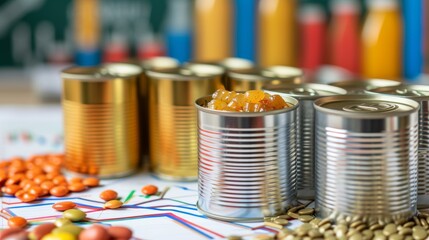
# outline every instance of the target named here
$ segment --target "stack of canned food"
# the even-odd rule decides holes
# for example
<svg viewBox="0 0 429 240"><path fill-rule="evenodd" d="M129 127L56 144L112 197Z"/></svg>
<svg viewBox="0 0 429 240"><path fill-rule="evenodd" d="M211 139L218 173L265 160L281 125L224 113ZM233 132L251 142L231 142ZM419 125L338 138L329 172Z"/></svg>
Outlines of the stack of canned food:
<svg viewBox="0 0 429 240"><path fill-rule="evenodd" d="M198 208L206 215L223 220L254 221L282 214L300 199L315 199L316 216L337 220L355 218L370 222L377 221L385 223L407 220L417 214L417 207L429 207L429 136L428 115L429 86L402 85L398 82L376 79L361 81L347 81L326 85L303 82L303 73L300 69L284 66L274 66L262 69L243 59L229 59L216 63L191 62L180 66L175 60L163 57L148 61L139 66L128 63L114 63L92 68L73 67L63 71L63 101L65 120L66 166L69 171L85 174L96 174L101 177L115 177L129 174L138 169L138 162L149 156L152 173L169 180L198 180L199 188Z"/></svg>

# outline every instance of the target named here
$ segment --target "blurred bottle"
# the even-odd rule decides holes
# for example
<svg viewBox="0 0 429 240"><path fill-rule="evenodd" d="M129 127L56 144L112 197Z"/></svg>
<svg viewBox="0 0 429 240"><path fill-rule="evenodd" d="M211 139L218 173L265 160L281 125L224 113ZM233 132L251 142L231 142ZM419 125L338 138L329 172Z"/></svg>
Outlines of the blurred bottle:
<svg viewBox="0 0 429 240"><path fill-rule="evenodd" d="M195 49L194 56L195 60L202 61L218 61L224 58L231 56L231 50L232 40L231 36L232 18L232 0L196 0L195 7L195 34L194 43Z"/></svg>
<svg viewBox="0 0 429 240"><path fill-rule="evenodd" d="M323 64L325 53L326 45L325 47L326 29L326 17L323 9L321 5L315 4L305 4L300 7L298 19L300 45L299 43L299 66L304 69L310 72L310 74Z"/></svg>
<svg viewBox="0 0 429 240"><path fill-rule="evenodd" d="M331 11L332 15L329 34L329 52L330 64L341 67L355 74L358 74L360 69L360 57L359 14L359 8L357 0L335 0L332 2Z"/></svg>
<svg viewBox="0 0 429 240"><path fill-rule="evenodd" d="M260 0L258 7L258 31L259 29L258 38L258 53L259 63L261 66L278 65L287 65L292 66L296 65L296 54L295 50L296 46L295 36L296 38L295 23L295 0Z"/></svg>
<svg viewBox="0 0 429 240"><path fill-rule="evenodd" d="M404 22L404 40L403 59L404 77L408 80L415 80L419 77L422 72L423 68L423 50L423 13L424 5L422 0L415 0L409 1L402 1L402 5Z"/></svg>
<svg viewBox="0 0 429 240"><path fill-rule="evenodd" d="M256 20L257 0L235 0L234 12L235 22L235 31L234 29L235 37L234 45L235 57L247 59L255 62L256 52L255 48L256 28Z"/></svg>
<svg viewBox="0 0 429 240"><path fill-rule="evenodd" d="M190 0L169 0L168 9L167 29L166 33L167 49L167 55L178 60L178 61L182 63L190 60L192 56L191 46L192 46L192 5L191 7L192 1Z"/></svg>
<svg viewBox="0 0 429 240"><path fill-rule="evenodd" d="M76 64L83 66L91 66L99 64L101 59L100 52L100 19L99 15L100 9L98 0L74 0L74 23L75 41L76 51L75 58Z"/></svg>
<svg viewBox="0 0 429 240"><path fill-rule="evenodd" d="M363 28L362 37L362 57L361 61L362 67L362 76L369 78L380 78L397 80L400 79L402 71L402 32L401 15L397 0L367 0L368 11Z"/></svg>
<svg viewBox="0 0 429 240"><path fill-rule="evenodd" d="M137 58L140 60L146 60L154 57L163 56L165 55L165 51L162 39L159 35L156 35L152 32L146 32L144 36L140 39L138 44L137 47Z"/></svg>

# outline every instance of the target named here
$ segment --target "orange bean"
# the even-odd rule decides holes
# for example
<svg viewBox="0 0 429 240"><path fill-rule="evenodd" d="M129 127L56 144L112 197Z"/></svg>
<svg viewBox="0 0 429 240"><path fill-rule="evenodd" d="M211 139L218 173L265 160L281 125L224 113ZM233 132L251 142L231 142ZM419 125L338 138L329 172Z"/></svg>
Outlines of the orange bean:
<svg viewBox="0 0 429 240"><path fill-rule="evenodd" d="M23 188L28 184L33 182L32 181L28 179L25 179L23 180L19 183L19 185L22 189Z"/></svg>
<svg viewBox="0 0 429 240"><path fill-rule="evenodd" d="M52 180L56 177L61 175L62 174L58 171L55 171L51 172L45 174L47 175L45 175L47 179Z"/></svg>
<svg viewBox="0 0 429 240"><path fill-rule="evenodd" d="M71 209L77 206L76 205L74 202L68 201L61 201L63 202L58 202L52 205L52 209L53 208L58 211L65 211L69 209Z"/></svg>
<svg viewBox="0 0 429 240"><path fill-rule="evenodd" d="M70 179L69 182L72 183L76 183L77 182L82 183L83 181L83 179L79 177L74 177Z"/></svg>
<svg viewBox="0 0 429 240"><path fill-rule="evenodd" d="M63 186L56 186L54 187L49 191L51 195L58 197L62 197L68 194L69 191L67 187Z"/></svg>
<svg viewBox="0 0 429 240"><path fill-rule="evenodd" d="M43 170L45 173L56 172L60 172L60 167L56 165L52 164L44 164L43 166Z"/></svg>
<svg viewBox="0 0 429 240"><path fill-rule="evenodd" d="M62 175L59 175L55 177L52 179L52 182L56 185L58 185L62 183L67 182L66 178Z"/></svg>
<svg viewBox="0 0 429 240"><path fill-rule="evenodd" d="M89 187L94 187L99 186L99 180L98 178L90 177L91 178L87 178L83 180L83 184Z"/></svg>
<svg viewBox="0 0 429 240"><path fill-rule="evenodd" d="M6 173L7 172L1 171L0 172L0 186L2 185L7 181L8 177Z"/></svg>
<svg viewBox="0 0 429 240"><path fill-rule="evenodd" d="M34 183L39 184L40 184L48 179L47 178L46 176L41 174L42 175L38 175L33 178Z"/></svg>
<svg viewBox="0 0 429 240"><path fill-rule="evenodd" d="M115 199L113 200L107 201L104 205L103 207L107 209L114 209L119 208L124 204L120 201Z"/></svg>
<svg viewBox="0 0 429 240"><path fill-rule="evenodd" d="M80 192L85 190L86 188L86 187L83 183L77 182L73 183L72 182L69 186L68 184L68 189L73 192Z"/></svg>
<svg viewBox="0 0 429 240"><path fill-rule="evenodd" d="M18 196L17 197L23 202L31 202L37 199L38 197L37 195L27 192L23 193L22 195Z"/></svg>
<svg viewBox="0 0 429 240"><path fill-rule="evenodd" d="M28 179L32 179L37 176L41 174L43 174L43 173L42 169L37 167L33 167L31 170L27 170L26 172L26 176Z"/></svg>
<svg viewBox="0 0 429 240"><path fill-rule="evenodd" d="M20 190L18 190L15 194L14 193L15 197L19 198L23 196L24 193L26 193L26 191L22 189Z"/></svg>
<svg viewBox="0 0 429 240"><path fill-rule="evenodd" d="M44 192L42 188L39 186L33 186L29 188L28 191L30 193L35 195L39 197L40 196L42 196L43 192Z"/></svg>
<svg viewBox="0 0 429 240"><path fill-rule="evenodd" d="M117 198L118 197L118 193L116 191L108 189L109 190L104 190L104 191L100 193L99 197L104 200L107 201L113 200Z"/></svg>
<svg viewBox="0 0 429 240"><path fill-rule="evenodd" d="M40 184L41 188L48 190L52 189L55 185L52 181L48 180L45 181Z"/></svg>
<svg viewBox="0 0 429 240"><path fill-rule="evenodd" d="M25 218L17 216L15 216L8 219L8 226L11 228L24 228L27 224L27 220Z"/></svg>
<svg viewBox="0 0 429 240"><path fill-rule="evenodd" d="M17 191L21 189L18 185L10 185L2 187L1 191L4 193L11 195L14 195Z"/></svg>
<svg viewBox="0 0 429 240"><path fill-rule="evenodd" d="M157 193L158 191L158 187L157 187L154 185L147 185L145 186L141 189L141 192L146 195L153 195Z"/></svg>
<svg viewBox="0 0 429 240"><path fill-rule="evenodd" d="M25 175L21 173L17 173L19 174L15 174L11 176L10 175L8 179L5 183L5 185L19 184L21 180L25 179Z"/></svg>

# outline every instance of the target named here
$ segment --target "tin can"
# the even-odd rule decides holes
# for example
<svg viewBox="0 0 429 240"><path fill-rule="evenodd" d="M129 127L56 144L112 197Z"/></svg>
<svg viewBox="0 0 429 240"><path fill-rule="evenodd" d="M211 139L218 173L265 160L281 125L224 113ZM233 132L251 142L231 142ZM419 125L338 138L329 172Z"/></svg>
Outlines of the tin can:
<svg viewBox="0 0 429 240"><path fill-rule="evenodd" d="M180 63L176 59L168 57L154 57L143 61L140 63L143 69L143 72L140 77L138 82L139 96L139 111L140 119L141 149L143 162L149 159L149 148L150 143L149 136L149 125L148 104L149 100L148 93L148 79L146 75L146 71L153 70L162 70L175 69L179 67Z"/></svg>
<svg viewBox="0 0 429 240"><path fill-rule="evenodd" d="M418 164L418 197L417 208L429 208L429 86L425 85L397 85L399 86L386 87L373 89L371 92L391 95L411 99L420 103L419 116L419 142L418 153L419 157Z"/></svg>
<svg viewBox="0 0 429 240"><path fill-rule="evenodd" d="M127 175L137 170L139 154L138 97L137 82L142 69L137 66L128 64L113 64L109 67L73 67L62 71L63 85L63 93L62 104L64 113L65 139L65 168L77 173L97 175L102 178L118 177Z"/></svg>
<svg viewBox="0 0 429 240"><path fill-rule="evenodd" d="M227 73L227 84L226 89L232 91L245 91L249 90L262 89L266 85L285 85L299 83L302 81L302 77L303 73L301 69L291 67L283 66L273 66L266 68L262 69L256 68L236 70L232 70Z"/></svg>
<svg viewBox="0 0 429 240"><path fill-rule="evenodd" d="M313 102L317 99L322 97L340 95L346 94L346 90L337 87L321 84L303 83L305 84L295 84L274 86L270 85L266 86L265 89L275 92L286 94L300 100L300 106L297 111L298 131L298 139L297 170L297 180L298 198L305 199L314 199L314 169L315 165L314 152L314 113Z"/></svg>
<svg viewBox="0 0 429 240"><path fill-rule="evenodd" d="M155 174L164 179L171 180L196 180L198 175L197 131L196 127L197 117L194 105L194 100L203 95L211 94L221 86L221 77L224 71L221 67L210 65L204 65L199 71L186 69L165 70L154 71L150 70L146 72L149 80L149 111L150 155L151 167Z"/></svg>
<svg viewBox="0 0 429 240"><path fill-rule="evenodd" d="M375 95L354 95L327 97L316 100L314 104L316 113L316 180L316 210L321 218L330 217L336 219L358 218L364 221L379 221L383 223L406 220L416 214L417 190L417 156L418 134L418 103L412 99Z"/></svg>
<svg viewBox="0 0 429 240"><path fill-rule="evenodd" d="M199 165L198 193L199 197L197 205L200 212L212 218L229 221L259 221L268 216L275 216L284 212L296 200L296 122L296 110L299 102L291 97L283 96L286 102L290 103L292 107L280 110L254 113L240 112L230 112L208 109L206 104L212 99L211 95L196 100L196 106L198 114L198 143Z"/></svg>
<svg viewBox="0 0 429 240"><path fill-rule="evenodd" d="M328 84L330 85L342 88L346 90L350 94L365 94L370 90L381 87L385 87L396 86L401 84L401 82L397 81L390 80L384 79L364 79L362 80L354 80L342 81L330 83Z"/></svg>

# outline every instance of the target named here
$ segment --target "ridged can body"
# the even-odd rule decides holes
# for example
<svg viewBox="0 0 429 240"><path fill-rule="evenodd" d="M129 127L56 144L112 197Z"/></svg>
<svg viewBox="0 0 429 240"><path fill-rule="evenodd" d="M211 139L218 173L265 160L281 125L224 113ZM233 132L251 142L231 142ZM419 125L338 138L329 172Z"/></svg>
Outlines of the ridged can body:
<svg viewBox="0 0 429 240"><path fill-rule="evenodd" d="M429 86L425 85L399 85L397 86L387 87L373 89L373 91L371 92L407 98L417 101L420 105L419 114L419 145L418 150L419 154L418 167L418 197L417 208L429 208Z"/></svg>
<svg viewBox="0 0 429 240"><path fill-rule="evenodd" d="M149 157L150 142L149 137L149 120L148 107L149 102L148 91L149 85L148 78L146 75L146 71L153 70L169 70L178 68L180 64L176 59L168 57L156 57L143 61L140 64L143 69L143 71L138 81L139 105L140 126L141 144L140 143L142 158L143 162L147 161Z"/></svg>
<svg viewBox="0 0 429 240"><path fill-rule="evenodd" d="M138 96L137 83L141 70L138 66L129 64L117 64L107 67L96 67L92 68L74 67L62 71L63 85L63 97L62 102L64 115L65 147L65 168L76 173L96 175L102 178L119 177L127 175L137 170L140 155L139 150L139 137Z"/></svg>
<svg viewBox="0 0 429 240"><path fill-rule="evenodd" d="M179 69L168 71L147 71L147 75L149 80L149 109L150 159L152 171L158 176L167 180L175 180L188 181L197 180L198 172L197 133L197 116L194 105L194 100L204 95L210 94L222 87L221 79L223 73L223 69L219 67L211 65L203 65L193 71L186 69Z"/></svg>
<svg viewBox="0 0 429 240"><path fill-rule="evenodd" d="M332 86L320 84L313 84L305 84L273 85L267 85L265 89L275 92L286 94L300 100L300 105L297 111L298 132L297 139L297 180L298 198L305 199L314 199L314 179L315 175L314 144L314 128L315 120L313 104L315 100L322 97L329 96L341 95L346 93L346 90Z"/></svg>
<svg viewBox="0 0 429 240"><path fill-rule="evenodd" d="M316 116L316 207L319 217L330 217L337 220L349 217L356 218L369 222L380 221L384 223L406 220L416 214L417 190L417 154L418 132L418 103L413 100L375 95L351 95L321 98L315 102Z"/></svg>
<svg viewBox="0 0 429 240"><path fill-rule="evenodd" d="M264 86L269 85L280 85L297 84L302 82L303 76L303 72L301 69L292 67L277 65L279 66L273 66L261 69L257 68L241 69L234 69L230 70L227 74L226 89L232 91L239 91L258 90L263 89Z"/></svg>
<svg viewBox="0 0 429 240"><path fill-rule="evenodd" d="M360 80L352 80L329 83L329 85L338 87L342 88L346 90L348 94L365 94L370 90L377 88L384 87L396 86L401 84L401 82L397 81L390 80L384 79L364 79Z"/></svg>
<svg viewBox="0 0 429 240"><path fill-rule="evenodd" d="M198 153L199 157L198 200L197 206L200 211L209 217L229 221L259 221L268 216L275 216L281 214L291 205L295 203L296 197L296 116L297 100L291 97L283 96L286 102L290 103L292 107L285 109L265 112L253 113L219 111L206 108L207 103L213 98L209 96L198 99L196 103L198 114Z"/></svg>

